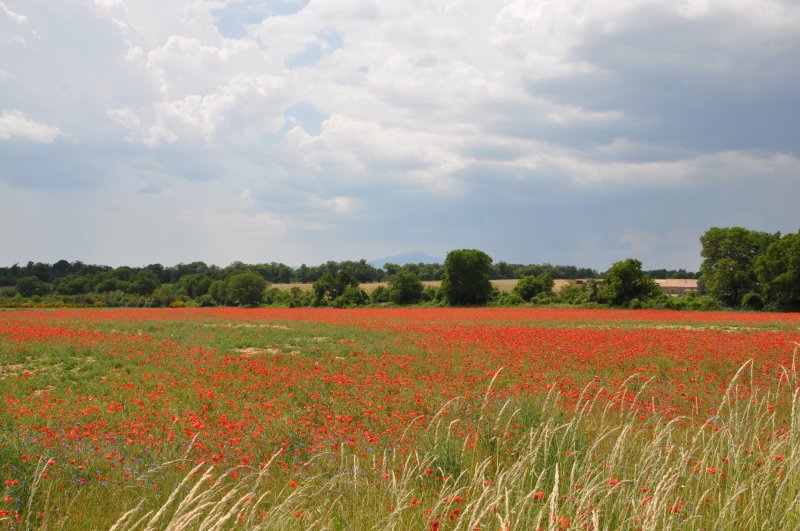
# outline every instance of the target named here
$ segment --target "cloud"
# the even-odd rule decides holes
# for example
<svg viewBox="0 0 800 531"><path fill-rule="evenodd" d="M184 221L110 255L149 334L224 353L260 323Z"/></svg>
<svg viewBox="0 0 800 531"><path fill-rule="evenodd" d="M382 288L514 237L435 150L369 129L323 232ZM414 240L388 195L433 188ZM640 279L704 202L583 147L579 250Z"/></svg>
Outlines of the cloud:
<svg viewBox="0 0 800 531"><path fill-rule="evenodd" d="M0 12L17 25L22 26L28 25L29 21L27 17L23 15L16 13L7 7L4 2L0 2Z"/></svg>
<svg viewBox="0 0 800 531"><path fill-rule="evenodd" d="M19 138L35 142L46 143L51 143L63 133L56 127L37 122L26 117L21 111L15 110L4 110L0 116L0 140L15 138Z"/></svg>
<svg viewBox="0 0 800 531"><path fill-rule="evenodd" d="M659 261L687 267L697 252L696 236L712 225L735 223L770 230L795 230L800 145L795 130L800 117L795 95L800 92L800 14L790 2L774 0L683 0L671 3L629 0L540 2L455 0L429 3L283 0L66 0L50 3L4 0L0 5L0 102L0 180L11 197L49 199L56 191L75 190L75 208L60 207L46 214L54 233L38 232L42 249L60 249L54 241L79 244L86 260L106 261L103 252L122 261L150 255L150 261L270 259L294 263L387 255L414 248L441 255L456 246L484 248L499 259L554 261L603 267L634 252L654 268ZM61 231L55 212L71 220L72 232ZM20 245L16 237L0 241L0 250ZM111 238L114 231L125 235L127 248ZM155 238L142 237L143 229L164 231Z"/></svg>

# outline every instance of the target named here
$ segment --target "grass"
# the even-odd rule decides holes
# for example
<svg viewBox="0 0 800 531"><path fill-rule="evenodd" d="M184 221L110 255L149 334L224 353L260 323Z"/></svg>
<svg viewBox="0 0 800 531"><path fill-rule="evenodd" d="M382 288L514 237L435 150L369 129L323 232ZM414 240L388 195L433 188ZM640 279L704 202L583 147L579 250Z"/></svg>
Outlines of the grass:
<svg viewBox="0 0 800 531"><path fill-rule="evenodd" d="M238 525L251 529L402 529L436 527L456 529L513 529L560 528L647 529L682 528L745 529L789 529L800 525L800 477L797 472L798 397L793 397L791 426L783 436L761 439L775 429L773 416L764 413L774 398L763 394L743 403L733 394L723 399L714 423L717 428L680 429L681 419L664 422L643 433L631 413L602 411L596 398L587 398L579 414L565 421L554 396L538 408L539 422L519 434L510 428L522 410L509 403L482 418L492 445L471 447L452 436L450 426L461 419L444 420L446 408L426 427L427 441L405 458L387 450L379 461L338 455L336 472L312 474L295 489L288 490L270 479L269 471L274 459L263 470L246 472L235 485L220 479L212 467L199 465L189 471L160 508L145 512L137 507L125 512L112 527L123 529L226 529Z"/></svg>
<svg viewBox="0 0 800 531"><path fill-rule="evenodd" d="M597 312L589 328L556 319L546 323L461 322L465 313L423 312L418 323L406 312L308 312L318 320L277 321L243 310L236 313L105 313L103 319L43 312L8 314L0 323L3 406L0 410L1 525L13 529L583 529L790 529L800 526L800 411L795 324L726 325L718 331L702 321L664 329L661 325L607 321L609 313ZM646 408L658 399L678 405Z"/></svg>

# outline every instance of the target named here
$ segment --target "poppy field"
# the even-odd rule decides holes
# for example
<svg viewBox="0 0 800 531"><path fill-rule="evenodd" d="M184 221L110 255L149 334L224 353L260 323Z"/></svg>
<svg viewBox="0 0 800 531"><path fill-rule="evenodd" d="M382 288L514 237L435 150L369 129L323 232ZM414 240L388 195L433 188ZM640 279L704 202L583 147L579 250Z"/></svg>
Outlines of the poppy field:
<svg viewBox="0 0 800 531"><path fill-rule="evenodd" d="M326 309L212 309L0 311L0 526L15 529L527 529L796 528L800 523L800 408L796 359L800 337L800 315L546 308Z"/></svg>

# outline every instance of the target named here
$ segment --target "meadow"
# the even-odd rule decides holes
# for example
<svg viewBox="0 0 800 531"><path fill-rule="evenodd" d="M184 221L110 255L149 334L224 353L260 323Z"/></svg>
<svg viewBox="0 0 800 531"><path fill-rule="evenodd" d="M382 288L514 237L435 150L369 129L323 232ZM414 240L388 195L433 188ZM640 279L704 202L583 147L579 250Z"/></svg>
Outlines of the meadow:
<svg viewBox="0 0 800 531"><path fill-rule="evenodd" d="M182 309L0 311L0 525L12 529L623 529L787 529L800 527L800 409L797 367L800 314L724 313L559 308L253 309Z"/></svg>

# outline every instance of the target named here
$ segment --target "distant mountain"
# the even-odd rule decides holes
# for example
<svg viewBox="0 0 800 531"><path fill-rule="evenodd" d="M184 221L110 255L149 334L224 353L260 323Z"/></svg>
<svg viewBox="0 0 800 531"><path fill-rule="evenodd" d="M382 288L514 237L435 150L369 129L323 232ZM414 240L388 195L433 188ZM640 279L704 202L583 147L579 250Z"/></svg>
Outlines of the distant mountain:
<svg viewBox="0 0 800 531"><path fill-rule="evenodd" d="M430 264L436 263L440 264L444 262L443 258L435 257L421 252L413 251L404 254L377 259L370 262L373 267L382 268L387 263L391 263L400 265L421 263Z"/></svg>

